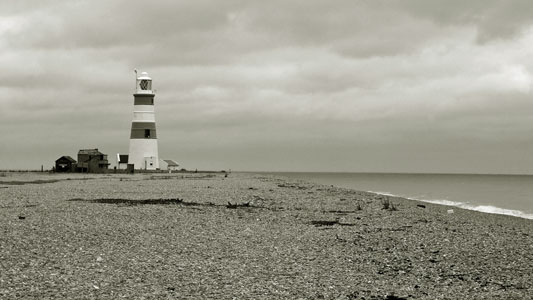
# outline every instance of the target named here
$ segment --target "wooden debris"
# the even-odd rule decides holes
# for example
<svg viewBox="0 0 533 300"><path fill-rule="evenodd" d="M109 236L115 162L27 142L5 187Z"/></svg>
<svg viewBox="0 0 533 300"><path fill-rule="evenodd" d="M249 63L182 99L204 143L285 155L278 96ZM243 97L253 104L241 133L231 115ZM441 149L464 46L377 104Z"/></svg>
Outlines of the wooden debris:
<svg viewBox="0 0 533 300"><path fill-rule="evenodd" d="M235 209L241 207L250 207L250 202L245 203L241 204L232 204L232 203L228 201L228 204L225 206L229 209Z"/></svg>
<svg viewBox="0 0 533 300"><path fill-rule="evenodd" d="M326 226L340 225L341 226L356 226L356 224L348 223L342 223L338 221L340 220L329 221L331 220L314 220L309 223L315 226L315 227Z"/></svg>

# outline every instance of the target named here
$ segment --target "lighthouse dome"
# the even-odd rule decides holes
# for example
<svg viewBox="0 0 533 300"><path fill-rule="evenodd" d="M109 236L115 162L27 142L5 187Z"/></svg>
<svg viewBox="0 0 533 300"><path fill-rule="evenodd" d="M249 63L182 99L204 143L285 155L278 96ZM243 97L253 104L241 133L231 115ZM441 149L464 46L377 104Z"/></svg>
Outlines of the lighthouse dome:
<svg viewBox="0 0 533 300"><path fill-rule="evenodd" d="M147 72L142 72L140 76L139 75L138 79L142 79L151 80L151 78L149 77Z"/></svg>

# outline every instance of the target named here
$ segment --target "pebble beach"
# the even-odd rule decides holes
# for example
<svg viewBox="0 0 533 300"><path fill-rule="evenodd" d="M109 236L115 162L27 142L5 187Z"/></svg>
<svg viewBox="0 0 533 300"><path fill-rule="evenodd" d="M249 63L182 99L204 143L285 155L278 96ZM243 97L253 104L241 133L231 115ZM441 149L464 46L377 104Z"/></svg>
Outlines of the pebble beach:
<svg viewBox="0 0 533 300"><path fill-rule="evenodd" d="M0 299L533 299L533 221L510 216L489 214L295 180L273 175L246 173L155 173L129 175L121 174L62 174L6 172L0 174Z"/></svg>

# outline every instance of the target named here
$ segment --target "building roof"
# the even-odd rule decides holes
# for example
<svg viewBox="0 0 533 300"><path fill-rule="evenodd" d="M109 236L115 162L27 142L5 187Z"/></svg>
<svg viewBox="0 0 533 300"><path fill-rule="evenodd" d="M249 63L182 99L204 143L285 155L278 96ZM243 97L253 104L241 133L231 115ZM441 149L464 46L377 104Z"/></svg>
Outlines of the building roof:
<svg viewBox="0 0 533 300"><path fill-rule="evenodd" d="M75 161L72 157L68 156L64 156L60 157L60 158L56 160L56 162L60 160L65 159L73 163L76 163L76 159Z"/></svg>
<svg viewBox="0 0 533 300"><path fill-rule="evenodd" d="M180 165L175 161L173 160L162 160L167 163L168 166L176 166L176 167Z"/></svg>
<svg viewBox="0 0 533 300"><path fill-rule="evenodd" d="M79 150L78 155L80 154L97 155L103 155L103 153L102 153L96 148L94 149L83 149Z"/></svg>

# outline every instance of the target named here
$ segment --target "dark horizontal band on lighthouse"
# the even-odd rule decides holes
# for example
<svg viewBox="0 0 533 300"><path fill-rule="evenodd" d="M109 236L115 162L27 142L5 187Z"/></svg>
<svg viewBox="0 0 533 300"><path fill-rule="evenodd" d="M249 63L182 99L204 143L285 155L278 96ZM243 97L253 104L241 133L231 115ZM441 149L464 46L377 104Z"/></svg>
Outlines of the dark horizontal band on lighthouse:
<svg viewBox="0 0 533 300"><path fill-rule="evenodd" d="M156 128L155 122L132 122L131 132L130 137L130 139L157 139Z"/></svg>
<svg viewBox="0 0 533 300"><path fill-rule="evenodd" d="M137 97L137 95L135 95L134 101L134 105L154 105L154 99L153 95L149 95L149 97Z"/></svg>

